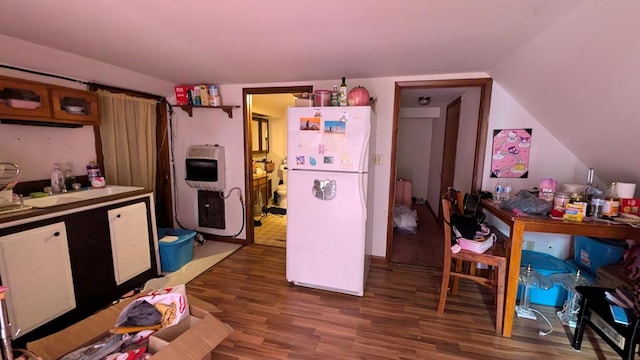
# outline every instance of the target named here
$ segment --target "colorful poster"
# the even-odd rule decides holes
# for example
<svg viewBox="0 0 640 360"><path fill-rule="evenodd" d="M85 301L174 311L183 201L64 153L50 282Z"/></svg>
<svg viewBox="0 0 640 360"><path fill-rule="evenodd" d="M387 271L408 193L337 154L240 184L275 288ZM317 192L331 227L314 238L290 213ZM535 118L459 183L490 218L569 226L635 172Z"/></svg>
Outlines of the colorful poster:
<svg viewBox="0 0 640 360"><path fill-rule="evenodd" d="M490 177L495 178L527 178L528 176L531 139L532 129L495 129L493 133L492 156L491 173Z"/></svg>

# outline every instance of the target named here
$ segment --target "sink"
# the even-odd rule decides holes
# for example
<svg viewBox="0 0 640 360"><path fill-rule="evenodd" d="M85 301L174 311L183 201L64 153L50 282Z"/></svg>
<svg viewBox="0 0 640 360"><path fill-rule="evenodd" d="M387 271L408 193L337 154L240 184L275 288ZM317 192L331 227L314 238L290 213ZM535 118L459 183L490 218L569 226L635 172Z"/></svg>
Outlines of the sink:
<svg viewBox="0 0 640 360"><path fill-rule="evenodd" d="M46 208L54 206L67 204L90 199L95 199L107 196L119 194L143 189L142 187L122 186L110 186L112 185L101 188L91 188L86 190L74 191L45 197L33 198L24 198L24 205L36 208Z"/></svg>

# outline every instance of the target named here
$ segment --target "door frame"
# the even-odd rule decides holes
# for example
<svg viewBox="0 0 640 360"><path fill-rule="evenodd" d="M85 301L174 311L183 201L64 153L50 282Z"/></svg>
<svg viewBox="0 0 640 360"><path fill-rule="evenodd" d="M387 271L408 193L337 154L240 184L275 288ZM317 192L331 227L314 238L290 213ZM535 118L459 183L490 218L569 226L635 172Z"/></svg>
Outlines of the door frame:
<svg viewBox="0 0 640 360"><path fill-rule="evenodd" d="M308 85L304 86L272 87L243 88L243 126L245 169L245 193L244 197L245 217L244 221L246 225L244 244L254 244L254 227L253 218L254 220L253 205L255 198L252 190L253 184L253 170L252 166L253 152L251 132L251 120L252 106L249 100L251 95L261 95L295 93L313 93L313 86Z"/></svg>
<svg viewBox="0 0 640 360"><path fill-rule="evenodd" d="M395 81L394 103L392 133L392 139L390 161L389 192L388 204L387 233L387 244L386 248L385 263L390 264L393 246L393 214L395 194L395 182L397 175L397 154L398 126L400 110L400 97L402 89L426 89L445 88L468 87L480 87L480 97L478 115L478 123L476 135L475 154L474 159L471 191L476 192L481 190L482 186L482 174L484 167L484 161L488 127L488 119L490 106L492 85L492 78L472 78L468 79L427 80L417 81Z"/></svg>

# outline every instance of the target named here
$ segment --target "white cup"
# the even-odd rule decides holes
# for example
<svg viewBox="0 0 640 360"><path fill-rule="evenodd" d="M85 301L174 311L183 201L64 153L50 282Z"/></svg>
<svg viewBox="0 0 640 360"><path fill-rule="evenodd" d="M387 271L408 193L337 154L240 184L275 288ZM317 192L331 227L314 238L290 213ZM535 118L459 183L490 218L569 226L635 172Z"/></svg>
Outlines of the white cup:
<svg viewBox="0 0 640 360"><path fill-rule="evenodd" d="M634 198L636 185L635 183L623 183L619 182L618 181L616 190L619 197L625 199L630 198Z"/></svg>

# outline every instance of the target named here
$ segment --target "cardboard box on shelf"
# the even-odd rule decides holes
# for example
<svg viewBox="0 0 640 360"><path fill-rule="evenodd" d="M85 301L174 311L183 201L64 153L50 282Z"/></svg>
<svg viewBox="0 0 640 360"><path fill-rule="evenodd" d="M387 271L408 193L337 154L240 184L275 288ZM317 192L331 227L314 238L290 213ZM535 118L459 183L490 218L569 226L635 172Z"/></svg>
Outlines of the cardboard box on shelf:
<svg viewBox="0 0 640 360"><path fill-rule="evenodd" d="M172 326L161 330L152 335L157 352L153 353L152 360L169 360L185 358L194 359L210 359L212 350L232 332L231 327L215 318L212 314L221 312L217 307L207 302L188 295L190 317L175 326L181 326L172 331ZM133 299L128 299L109 307L59 332L27 344L27 348L44 359L57 359L77 349L87 345L107 334L109 328L113 327L121 312Z"/></svg>
<svg viewBox="0 0 640 360"><path fill-rule="evenodd" d="M175 86L176 104L179 105L187 105L189 104L188 99L188 93L193 90L194 86L182 85L178 85L180 86Z"/></svg>
<svg viewBox="0 0 640 360"><path fill-rule="evenodd" d="M622 213L629 214L640 215L640 199L638 198L632 198L630 199L622 199L621 198L619 211Z"/></svg>

